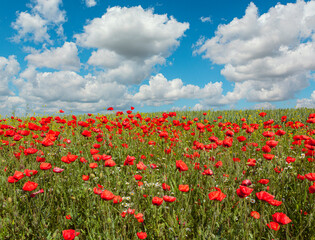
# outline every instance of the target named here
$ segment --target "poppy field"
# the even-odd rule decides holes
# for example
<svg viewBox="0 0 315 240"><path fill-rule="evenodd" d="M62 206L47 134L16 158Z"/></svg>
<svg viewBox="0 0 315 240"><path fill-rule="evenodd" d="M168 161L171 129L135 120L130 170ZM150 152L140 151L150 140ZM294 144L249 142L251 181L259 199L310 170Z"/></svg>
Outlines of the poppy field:
<svg viewBox="0 0 315 240"><path fill-rule="evenodd" d="M295 109L227 111L188 111L149 113L138 113L133 109L123 112L108 108L111 114L98 114L72 115L62 111L52 115L35 115L21 118L13 116L0 119L0 239L178 239L315 239L315 109Z"/></svg>

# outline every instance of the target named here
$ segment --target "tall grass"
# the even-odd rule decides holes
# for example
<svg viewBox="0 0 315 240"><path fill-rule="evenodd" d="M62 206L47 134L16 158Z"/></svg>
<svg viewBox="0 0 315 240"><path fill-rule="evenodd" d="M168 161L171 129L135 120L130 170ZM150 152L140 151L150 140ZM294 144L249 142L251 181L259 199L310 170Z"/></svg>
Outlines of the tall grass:
<svg viewBox="0 0 315 240"><path fill-rule="evenodd" d="M70 115L59 114L61 119L65 119L67 123L57 123L54 114L46 130L30 131L39 136L36 140L31 133L18 141L4 135L7 130L2 127L0 157L0 239L62 239L62 230L73 229L80 233L75 239L138 239L137 232L147 232L147 239L315 239L314 219L315 209L314 194L309 193L310 181L297 179L298 174L303 175L315 172L313 156L307 156L303 139L300 145L292 145L294 135L304 135L314 139L314 123L305 123L311 113L315 113L315 109L278 109L280 110L266 110L266 117L259 116L260 110L232 111L213 111L199 112L191 111L177 112L175 116L162 119L162 113L140 113L142 119L125 115L118 116L114 114L106 115L108 123L101 123L99 119L102 115L78 116L76 121ZM279 143L269 153L276 156L270 161L263 157L264 152L256 150L263 147L268 139L261 134L266 131L277 132L276 124L287 133L282 136L276 135L272 138ZM229 126L234 133L232 147L219 146L215 149L196 149L196 141L205 145L212 143L208 139L213 135L224 141ZM36 119L11 117L2 120L0 126L7 125L15 127L16 135L20 129L28 130L28 123L32 122L40 126L39 120L48 116L35 116ZM277 212L285 213L292 221L276 231L268 228L267 224L273 221L272 215ZM115 204L102 198L92 190L99 184L123 199L121 203ZM96 143L101 145L98 149L100 155L110 155L117 165L113 167L105 167L103 160L95 161L90 152ZM235 192L246 178L252 182L250 188L255 189L247 198L240 198ZM14 175L15 171L22 171L26 169L37 170L37 174L30 177L25 176L16 183L8 183L8 177ZM275 196L276 200L283 201L279 207L257 199L256 192L266 191ZM49 130L60 131L59 135L52 146L44 147L41 142ZM165 202L158 206L152 204L152 199L156 196L161 198L166 195L176 197L176 201L171 203ZM214 187L220 188L226 196L222 201L209 200L208 193L215 191ZM32 192L23 191L22 187L27 181L38 182L38 187ZM143 222L138 222L134 215L127 213L124 218L120 215L130 208L143 215ZM247 125L258 124L259 128L250 134L241 128L246 118ZM85 127L68 125L69 122L87 121L95 118L95 123ZM52 169L42 170L36 156L45 157L45 162L52 164ZM181 159L188 165L188 171L180 172L176 167L176 161ZM78 155L78 159L68 164L60 159L69 154ZM190 129L186 130L182 126L174 126L173 119L186 124L191 121ZM25 155L22 147L39 149L35 154ZM135 157L134 165L124 165L127 155ZM214 172L213 176L201 174L205 169L204 164ZM189 192L181 192L178 187L180 184L189 185ZM141 160L148 168L144 170L138 170L136 165ZM141 175L143 185L139 187L134 175ZM264 122L270 119L274 120L269 129L264 127ZM250 216L252 211L260 212L260 218L256 219ZM159 137L160 131L165 131L169 134L167 139ZM248 159L256 159L256 165L250 167L247 163ZM207 126L202 133L197 127L197 122ZM163 191L162 182L170 185L170 191ZM285 161L289 155L297 160L289 164ZM32 198L30 194L41 189L45 191ZM266 186L257 182L261 179L270 179ZM243 142L237 142L237 136L244 136L248 139ZM54 167L63 168L64 172L56 173L52 171ZM82 136L83 130L91 131L91 137ZM91 169L89 163L98 163L98 168ZM89 181L82 180L82 175L89 175ZM98 142L95 137L102 134L102 141ZM222 161L222 167L214 167L218 161ZM18 152L22 152L19 159L14 156ZM300 121L304 126L295 125L296 121ZM287 116L287 120L282 122L281 116ZM81 156L88 161L85 163L80 161ZM93 132L93 128L100 129L99 133ZM232 158L239 158L241 162L235 162ZM199 170L195 168L197 162L201 166ZM149 145L148 141L154 141L155 145ZM281 172L277 173L274 168L280 168ZM239 132L234 129L238 124ZM68 214L72 219L65 219ZM257 143L256 147L249 143Z"/></svg>

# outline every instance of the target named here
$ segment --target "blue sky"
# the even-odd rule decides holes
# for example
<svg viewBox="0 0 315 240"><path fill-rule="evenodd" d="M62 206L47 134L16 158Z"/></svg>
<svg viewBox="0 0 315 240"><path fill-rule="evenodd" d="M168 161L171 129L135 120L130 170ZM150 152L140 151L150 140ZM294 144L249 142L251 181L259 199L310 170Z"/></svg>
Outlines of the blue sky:
<svg viewBox="0 0 315 240"><path fill-rule="evenodd" d="M31 110L37 113L54 112L60 109L73 113L102 112L109 107L113 107L117 110L125 110L133 106L139 111L156 111L216 109L273 108L315 107L315 1L233 1L229 0L213 1L196 0L192 1L155 1L125 0L121 1L85 0L30 0L26 1L6 1L2 4L0 26L0 114L22 114Z"/></svg>

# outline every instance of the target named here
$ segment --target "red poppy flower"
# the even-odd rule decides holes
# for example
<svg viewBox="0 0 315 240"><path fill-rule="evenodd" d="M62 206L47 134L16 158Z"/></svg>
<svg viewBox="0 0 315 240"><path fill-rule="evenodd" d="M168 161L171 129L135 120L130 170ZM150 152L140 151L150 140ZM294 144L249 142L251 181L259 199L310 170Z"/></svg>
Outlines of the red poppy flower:
<svg viewBox="0 0 315 240"><path fill-rule="evenodd" d="M14 175L12 176L18 181L24 177L24 173L19 171L15 171Z"/></svg>
<svg viewBox="0 0 315 240"><path fill-rule="evenodd" d="M309 193L312 193L310 194L315 193L315 183L309 187Z"/></svg>
<svg viewBox="0 0 315 240"><path fill-rule="evenodd" d="M196 170L200 170L200 163L195 163L194 169ZM204 173L203 175L205 175Z"/></svg>
<svg viewBox="0 0 315 240"><path fill-rule="evenodd" d="M247 138L244 136L240 136L236 138L238 139L237 140L240 142L246 141Z"/></svg>
<svg viewBox="0 0 315 240"><path fill-rule="evenodd" d="M19 133L24 136L28 136L30 133L31 132L27 130L23 130Z"/></svg>
<svg viewBox="0 0 315 240"><path fill-rule="evenodd" d="M272 140L268 140L270 141L266 141L266 144L271 148L273 148L277 146L278 142L279 141Z"/></svg>
<svg viewBox="0 0 315 240"><path fill-rule="evenodd" d="M291 222L292 220L285 214L280 212L276 212L276 213L272 215L273 221L283 225L285 225Z"/></svg>
<svg viewBox="0 0 315 240"><path fill-rule="evenodd" d="M50 163L42 162L40 165L40 169L43 170L47 170L51 169L52 165Z"/></svg>
<svg viewBox="0 0 315 240"><path fill-rule="evenodd" d="M149 141L148 144L150 145L154 145L155 147L156 143L157 142L152 141Z"/></svg>
<svg viewBox="0 0 315 240"><path fill-rule="evenodd" d="M176 168L180 171L178 172L184 171L188 171L188 166L185 164L187 163L185 163L181 160L177 160L176 163Z"/></svg>
<svg viewBox="0 0 315 240"><path fill-rule="evenodd" d="M128 155L125 160L124 165L124 166L129 165L134 165L134 160L137 159L133 156L130 156Z"/></svg>
<svg viewBox="0 0 315 240"><path fill-rule="evenodd" d="M282 204L282 201L278 201L278 200L273 199L271 200L266 201L271 205L274 206L278 206Z"/></svg>
<svg viewBox="0 0 315 240"><path fill-rule="evenodd" d="M248 159L246 164L249 166L255 166L256 164L256 160L254 159Z"/></svg>
<svg viewBox="0 0 315 240"><path fill-rule="evenodd" d="M20 159L21 153L22 152L15 152L17 153L13 153L16 158L19 159Z"/></svg>
<svg viewBox="0 0 315 240"><path fill-rule="evenodd" d="M113 202L114 204L118 204L118 203L122 202L122 197L118 195L113 198Z"/></svg>
<svg viewBox="0 0 315 240"><path fill-rule="evenodd" d="M139 239L146 239L147 237L147 233L145 232L138 232L137 235Z"/></svg>
<svg viewBox="0 0 315 240"><path fill-rule="evenodd" d="M263 131L263 136L266 137L272 137L276 134L274 132L266 131L264 133Z"/></svg>
<svg viewBox="0 0 315 240"><path fill-rule="evenodd" d="M154 205L160 206L163 202L163 199L158 197L153 197L152 202L153 206Z"/></svg>
<svg viewBox="0 0 315 240"><path fill-rule="evenodd" d="M218 190L216 191L210 192L208 195L209 199L212 200L213 200L221 201L227 196L220 191Z"/></svg>
<svg viewBox="0 0 315 240"><path fill-rule="evenodd" d="M260 200L267 201L271 200L275 198L276 197L272 195L267 192L263 191L256 193L257 198Z"/></svg>
<svg viewBox="0 0 315 240"><path fill-rule="evenodd" d="M265 185L269 183L269 180L267 179L260 179L258 182Z"/></svg>
<svg viewBox="0 0 315 240"><path fill-rule="evenodd" d="M44 193L44 191L45 190L41 189L40 190L31 194L30 193L30 197L32 197L32 198L36 196L36 195L40 193Z"/></svg>
<svg viewBox="0 0 315 240"><path fill-rule="evenodd" d="M217 168L218 168L223 165L222 161L218 161L214 166Z"/></svg>
<svg viewBox="0 0 315 240"><path fill-rule="evenodd" d="M166 202L172 202L176 201L176 197L168 196L163 196L163 200Z"/></svg>
<svg viewBox="0 0 315 240"><path fill-rule="evenodd" d="M30 177L37 174L39 172L37 170L33 170L25 169L24 172L26 176Z"/></svg>
<svg viewBox="0 0 315 240"><path fill-rule="evenodd" d="M271 222L267 224L268 228L272 229L273 230L278 231L280 229L280 225L276 222Z"/></svg>
<svg viewBox="0 0 315 240"><path fill-rule="evenodd" d="M42 142L41 142L43 146L47 147L50 146L54 145L54 143L51 139L47 138L45 138L45 140L44 138Z"/></svg>
<svg viewBox="0 0 315 240"><path fill-rule="evenodd" d="M90 149L90 151L91 155L95 155L95 154L99 153L99 150L95 149Z"/></svg>
<svg viewBox="0 0 315 240"><path fill-rule="evenodd" d="M36 159L37 162L45 162L46 161L45 157L43 157L37 156Z"/></svg>
<svg viewBox="0 0 315 240"><path fill-rule="evenodd" d="M227 136L233 137L234 136L234 132L230 130L227 130L225 134Z"/></svg>
<svg viewBox="0 0 315 240"><path fill-rule="evenodd" d="M288 156L286 159L286 161L288 164L294 162L295 162L296 159L292 157Z"/></svg>
<svg viewBox="0 0 315 240"><path fill-rule="evenodd" d="M38 184L34 182L29 181L25 183L22 189L25 191L32 191L36 189L38 185Z"/></svg>
<svg viewBox="0 0 315 240"><path fill-rule="evenodd" d="M94 144L93 145L94 149L97 149L101 147L101 145L96 143ZM95 137L98 138L99 138L99 136Z"/></svg>
<svg viewBox="0 0 315 240"><path fill-rule="evenodd" d="M254 189L244 186L241 185L236 191L237 195L241 198L245 198L245 197L249 196Z"/></svg>
<svg viewBox="0 0 315 240"><path fill-rule="evenodd" d="M13 139L14 141L18 141L22 139L23 137L18 134L14 135Z"/></svg>
<svg viewBox="0 0 315 240"><path fill-rule="evenodd" d="M248 179L246 179L242 181L241 185L245 186L249 186L253 183Z"/></svg>
<svg viewBox="0 0 315 240"><path fill-rule="evenodd" d="M111 159L107 160L105 162L105 167L112 167L116 165L116 163Z"/></svg>
<svg viewBox="0 0 315 240"><path fill-rule="evenodd" d="M89 180L89 176L87 175L82 175L82 179L85 181L88 181Z"/></svg>
<svg viewBox="0 0 315 240"><path fill-rule="evenodd" d="M212 170L211 169L208 169L204 170L205 171L201 174L205 175L209 175L210 176L214 174Z"/></svg>
<svg viewBox="0 0 315 240"><path fill-rule="evenodd" d="M8 179L9 184L10 183L14 183L20 181L18 180L12 176L9 176Z"/></svg>
<svg viewBox="0 0 315 240"><path fill-rule="evenodd" d="M70 164L70 159L69 161L68 156L62 156L61 159L61 161L66 163L69 164Z"/></svg>
<svg viewBox="0 0 315 240"><path fill-rule="evenodd" d="M67 215L64 217L68 220L72 219L71 215Z"/></svg>
<svg viewBox="0 0 315 240"><path fill-rule="evenodd" d="M121 215L124 219L127 213L126 211L125 211L121 213Z"/></svg>
<svg viewBox="0 0 315 240"><path fill-rule="evenodd" d="M101 195L103 191L103 188L94 187L93 190L94 193L98 195Z"/></svg>
<svg viewBox="0 0 315 240"><path fill-rule="evenodd" d="M58 167L54 167L53 172L58 173L62 172L65 170L63 169Z"/></svg>
<svg viewBox="0 0 315 240"><path fill-rule="evenodd" d="M139 214L135 214L134 216L136 219L143 218L144 215L141 213L137 213Z"/></svg>
<svg viewBox="0 0 315 240"><path fill-rule="evenodd" d="M250 216L251 216L256 219L259 219L260 218L260 214L256 211L252 211L250 214Z"/></svg>
<svg viewBox="0 0 315 240"><path fill-rule="evenodd" d="M283 130L278 130L275 134L279 136L282 136L286 134L287 133Z"/></svg>
<svg viewBox="0 0 315 240"><path fill-rule="evenodd" d="M81 134L86 137L91 137L91 131L85 130L81 133Z"/></svg>
<svg viewBox="0 0 315 240"><path fill-rule="evenodd" d="M267 160L272 160L273 159L275 155L269 154L263 154L263 157Z"/></svg>
<svg viewBox="0 0 315 240"><path fill-rule="evenodd" d="M132 209L128 208L127 211L128 214L133 215L135 213L135 209Z"/></svg>
<svg viewBox="0 0 315 240"><path fill-rule="evenodd" d="M93 168L97 168L98 166L98 164L96 163L91 163L90 162L89 167L93 169Z"/></svg>
<svg viewBox="0 0 315 240"><path fill-rule="evenodd" d="M26 156L31 154L35 154L38 150L39 149L32 148L28 148L24 150L24 153Z"/></svg>
<svg viewBox="0 0 315 240"><path fill-rule="evenodd" d="M259 115L259 116L263 117L267 115L268 114L264 112L260 112Z"/></svg>
<svg viewBox="0 0 315 240"><path fill-rule="evenodd" d="M163 183L162 186L163 190L166 191L170 191L170 186L165 183Z"/></svg>
<svg viewBox="0 0 315 240"><path fill-rule="evenodd" d="M248 127L246 130L246 132L250 134L253 133L255 129L252 127Z"/></svg>
<svg viewBox="0 0 315 240"><path fill-rule="evenodd" d="M224 146L222 147L227 147L228 148L232 146L233 142L233 138L232 137L228 137L224 139L222 145Z"/></svg>
<svg viewBox="0 0 315 240"><path fill-rule="evenodd" d="M4 136L8 137L12 137L16 134L14 130L7 130L4 135Z"/></svg>
<svg viewBox="0 0 315 240"><path fill-rule="evenodd" d="M101 198L107 201L112 200L115 196L113 193L107 190L104 190L101 194Z"/></svg>
<svg viewBox="0 0 315 240"><path fill-rule="evenodd" d="M68 230L63 230L62 233L64 240L72 240L81 233L75 231L75 230L70 229Z"/></svg>
<svg viewBox="0 0 315 240"><path fill-rule="evenodd" d="M315 181L315 173L309 173L304 175L305 177L306 178L310 181Z"/></svg>
<svg viewBox="0 0 315 240"><path fill-rule="evenodd" d="M150 167L153 169L157 168L157 165L155 164L150 164Z"/></svg>
<svg viewBox="0 0 315 240"><path fill-rule="evenodd" d="M74 162L78 157L77 155L68 154L67 156L70 162Z"/></svg>
<svg viewBox="0 0 315 240"><path fill-rule="evenodd" d="M94 161L98 161L102 160L102 155L98 154L95 154L91 157L93 157Z"/></svg>
<svg viewBox="0 0 315 240"><path fill-rule="evenodd" d="M147 166L142 162L140 160L138 164L136 164L138 170L143 170L147 169Z"/></svg>
<svg viewBox="0 0 315 240"><path fill-rule="evenodd" d="M188 192L189 190L189 185L179 185L179 190L183 192Z"/></svg>
<svg viewBox="0 0 315 240"><path fill-rule="evenodd" d="M134 176L135 180L141 180L142 178L142 176L140 175L136 175Z"/></svg>
<svg viewBox="0 0 315 240"><path fill-rule="evenodd" d="M103 161L112 160L112 156L110 155L103 154L102 157L102 159Z"/></svg>
<svg viewBox="0 0 315 240"><path fill-rule="evenodd" d="M262 147L261 150L266 153L267 153L271 152L271 148L267 145L266 145Z"/></svg>

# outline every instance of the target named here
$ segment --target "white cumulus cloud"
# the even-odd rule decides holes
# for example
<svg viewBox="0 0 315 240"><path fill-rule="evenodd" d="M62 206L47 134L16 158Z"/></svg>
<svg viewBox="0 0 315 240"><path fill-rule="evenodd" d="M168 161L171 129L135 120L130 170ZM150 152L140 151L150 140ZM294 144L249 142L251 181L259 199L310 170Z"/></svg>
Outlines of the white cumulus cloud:
<svg viewBox="0 0 315 240"><path fill-rule="evenodd" d="M85 0L85 3L87 7L93 7L98 3L94 0Z"/></svg>
<svg viewBox="0 0 315 240"><path fill-rule="evenodd" d="M63 46L61 47L56 48L46 49L40 53L33 53L26 56L25 59L28 60L29 64L30 64L39 68L45 67L50 68L52 68L58 70L71 70L75 71L79 69L80 67L80 60L78 57L78 50L75 43L69 42L65 42Z"/></svg>
<svg viewBox="0 0 315 240"><path fill-rule="evenodd" d="M59 8L62 3L62 0L33 0L28 5L31 9L30 13L26 11L24 12L17 12L17 17L16 21L12 23L12 27L18 32L13 38L13 40L19 42L20 40L29 41L33 41L37 43L47 41L45 42L52 43L52 42L48 33L48 30L55 29L56 33L61 36L63 35L63 29L62 25L66 20L66 15L65 11Z"/></svg>
<svg viewBox="0 0 315 240"><path fill-rule="evenodd" d="M310 98L297 99L296 108L315 108L315 91L313 91Z"/></svg>
<svg viewBox="0 0 315 240"><path fill-rule="evenodd" d="M277 107L272 104L268 102L263 102L265 103L260 103L255 105L253 108L256 109L277 109L275 108Z"/></svg>
<svg viewBox="0 0 315 240"><path fill-rule="evenodd" d="M206 22L212 23L212 21L211 17L203 17L203 15L200 19L203 23Z"/></svg>
<svg viewBox="0 0 315 240"><path fill-rule="evenodd" d="M303 2L305 1L298 1L295 3L289 3L285 5L278 4L274 7L270 8L268 12L261 15L258 14L258 10L254 3L250 3L243 17L239 19L235 18L230 23L219 26L213 37L196 46L194 53L199 54L210 60L215 64L221 64L225 66L220 73L228 80L235 83L235 87L233 91L226 94L224 102L235 102L244 98L250 101L266 102L286 100L293 98L295 94L309 85L310 71L315 70L315 1Z"/></svg>
<svg viewBox="0 0 315 240"><path fill-rule="evenodd" d="M33 40L36 42L50 41L50 38L47 32L47 21L43 19L37 14L32 15L26 12L20 12L22 13L18 13L18 15L17 19L13 24L12 22L12 26L16 31L17 29L18 34L13 37L13 40L18 42L22 39L27 40Z"/></svg>
<svg viewBox="0 0 315 240"><path fill-rule="evenodd" d="M49 111L53 111L63 106L64 109L71 110L78 112L94 112L102 110L104 107L109 106L123 107L128 103L129 99L126 86L113 82L104 82L101 76L94 76L89 74L82 76L75 72L71 71L39 72L33 69L28 69L30 70L20 74L20 78L16 79L14 83L19 89L19 98L30 104L30 108L36 111L41 111L45 110ZM23 77L27 78L27 81L24 81ZM46 105L45 109L42 105Z"/></svg>
<svg viewBox="0 0 315 240"><path fill-rule="evenodd" d="M13 94L9 88L9 83L14 81L15 77L18 73L20 69L20 66L16 59L16 57L12 55L7 58L3 57L0 57L0 96L8 96L13 95Z"/></svg>
<svg viewBox="0 0 315 240"><path fill-rule="evenodd" d="M145 84L140 86L139 91L133 96L133 100L139 104L144 104L152 106L159 106L167 104L171 104L180 99L201 99L206 102L210 105L215 105L219 104L222 92L222 82L217 82L213 83L211 82L205 85L204 88L199 88L201 87L192 84L184 85L181 79L167 80L162 74L158 74L151 77L148 85Z"/></svg>
<svg viewBox="0 0 315 240"><path fill-rule="evenodd" d="M104 68L105 72L105 76L108 80L121 82L128 84L139 83L149 76L153 69L157 65L164 64L166 59L179 44L179 39L189 27L189 23L181 23L172 17L165 15L154 14L152 9L145 10L141 6L128 8L124 7L116 7L108 8L106 13L100 18L96 18L90 21L84 28L84 33L74 35L78 45L88 48L96 48L97 50L93 52L87 63ZM125 74L129 74L128 79Z"/></svg>
<svg viewBox="0 0 315 240"><path fill-rule="evenodd" d="M60 5L62 5L62 0L32 0L33 4L31 5L32 11L38 13L49 22L52 23L59 24L57 23L62 23L66 21L66 15L65 11L60 9Z"/></svg>

